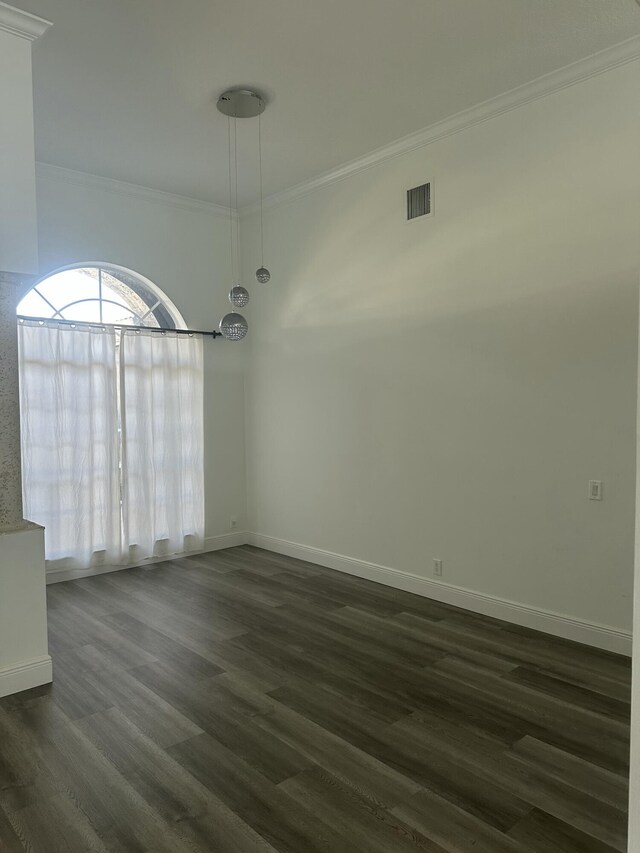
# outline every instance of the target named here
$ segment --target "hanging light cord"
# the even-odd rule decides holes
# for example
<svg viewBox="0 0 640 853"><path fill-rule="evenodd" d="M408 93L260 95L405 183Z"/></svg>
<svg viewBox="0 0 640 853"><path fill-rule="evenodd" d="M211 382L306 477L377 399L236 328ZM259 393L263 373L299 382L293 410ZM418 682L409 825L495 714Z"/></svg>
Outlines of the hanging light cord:
<svg viewBox="0 0 640 853"><path fill-rule="evenodd" d="M259 146L259 170L260 192L260 229L261 251L261 267L264 267L264 250L263 227L263 185L262 162L261 130L261 112L258 116L259 121L258 124Z"/></svg>
<svg viewBox="0 0 640 853"><path fill-rule="evenodd" d="M234 157L235 179L234 206L234 210L236 214L236 268L238 280L239 284L240 274L239 232L239 222L237 214L238 206L238 178L237 155L237 117L234 115Z"/></svg>
<svg viewBox="0 0 640 853"><path fill-rule="evenodd" d="M228 151L229 203L230 244L231 264L232 287L236 284L234 267L235 263L233 224L232 191L232 177L231 154L231 125L230 116L228 116Z"/></svg>

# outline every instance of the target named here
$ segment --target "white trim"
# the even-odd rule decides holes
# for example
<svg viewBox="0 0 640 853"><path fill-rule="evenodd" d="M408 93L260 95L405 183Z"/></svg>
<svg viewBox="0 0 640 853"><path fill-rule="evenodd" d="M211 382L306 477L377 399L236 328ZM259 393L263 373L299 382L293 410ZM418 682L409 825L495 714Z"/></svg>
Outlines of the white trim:
<svg viewBox="0 0 640 853"><path fill-rule="evenodd" d="M355 159L279 192L267 196L262 203L264 207L280 205L337 182L391 159L423 147L487 121L517 108L640 58L640 36L636 36L601 51L471 107ZM260 209L259 203L241 208L241 215L252 214Z"/></svg>
<svg viewBox="0 0 640 853"><path fill-rule="evenodd" d="M567 639L626 655L631 655L631 634L612 627L589 622L547 610L536 608L490 595L418 576L410 573L277 538L255 533L248 533L248 543L254 546L347 573L475 612Z"/></svg>
<svg viewBox="0 0 640 853"><path fill-rule="evenodd" d="M189 211L229 217L231 211L228 207L205 201L146 187L131 183L95 175L42 162L36 162L36 180L67 183L76 186L103 191L135 198L149 203L168 205ZM238 213L233 211L235 217Z"/></svg>
<svg viewBox="0 0 640 853"><path fill-rule="evenodd" d="M640 853L640 357L638 363L638 374L636 378L637 397L636 406L636 489L635 522L634 585L634 606L633 617L634 641L631 700L631 738L630 751L628 853Z"/></svg>
<svg viewBox="0 0 640 853"><path fill-rule="evenodd" d="M640 59L640 36L636 36L471 107L355 159L267 197L263 201L263 207L280 205L342 180L393 158L424 147L505 113L633 61ZM182 195L170 193L119 180L99 176L42 162L36 162L36 179L57 182L124 195L155 204L167 204L186 210L228 217L230 212L228 207ZM234 216L242 216L257 212L260 208L259 202L232 211Z"/></svg>
<svg viewBox="0 0 640 853"><path fill-rule="evenodd" d="M249 534L243 531L237 531L237 532L219 535L205 538L202 553L211 552L248 544L249 538Z"/></svg>
<svg viewBox="0 0 640 853"><path fill-rule="evenodd" d="M46 571L46 585L100 575L167 561L179 560L186 557L247 544L249 535L244 532L239 531L233 533L214 536L205 538L202 549L160 557L150 557L132 564L124 565L111 564L85 569L54 569Z"/></svg>
<svg viewBox="0 0 640 853"><path fill-rule="evenodd" d="M30 41L34 41L44 34L52 25L52 22L40 17L16 8L0 1L0 30Z"/></svg>
<svg viewBox="0 0 640 853"><path fill-rule="evenodd" d="M142 562L126 566L109 564L84 570L68 569L55 569L47 570L45 574L46 584L49 585L61 582L85 578L118 571L139 566L144 564ZM153 562L160 562L162 558L156 558ZM172 559L170 557L163 559Z"/></svg>
<svg viewBox="0 0 640 853"><path fill-rule="evenodd" d="M154 297L161 302L171 315L177 329L187 329L186 321L175 304L159 286L142 274L129 268L111 262L93 261L85 261L62 266L45 272L41 275L25 277L29 279L26 284L19 292L18 304L32 289L53 276L69 270L99 268L107 272L114 271L122 273L136 279L149 290ZM51 318L54 323L55 318Z"/></svg>
<svg viewBox="0 0 640 853"><path fill-rule="evenodd" d="M458 607L546 633L624 655L631 655L632 634L613 627L594 623L494 596L426 578L410 573L324 550L257 533L240 531L205 538L202 549L160 558L153 557L129 566L104 566L83 571L65 570L47 572L47 584L112 572L234 547L247 544L373 581Z"/></svg>
<svg viewBox="0 0 640 853"><path fill-rule="evenodd" d="M0 669L0 697L7 696L48 683L52 682L52 659L47 655L40 658L29 660L13 666Z"/></svg>

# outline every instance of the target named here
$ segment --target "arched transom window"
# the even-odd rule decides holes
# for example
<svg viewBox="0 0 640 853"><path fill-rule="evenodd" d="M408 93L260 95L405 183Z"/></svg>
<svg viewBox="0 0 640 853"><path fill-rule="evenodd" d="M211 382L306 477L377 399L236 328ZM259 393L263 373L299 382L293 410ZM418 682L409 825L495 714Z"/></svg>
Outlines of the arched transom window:
<svg viewBox="0 0 640 853"><path fill-rule="evenodd" d="M17 309L17 315L50 320L60 320L113 325L159 327L172 329L185 326L176 308L151 282L132 272L115 266L102 264L69 267L50 274L37 283L21 300Z"/></svg>

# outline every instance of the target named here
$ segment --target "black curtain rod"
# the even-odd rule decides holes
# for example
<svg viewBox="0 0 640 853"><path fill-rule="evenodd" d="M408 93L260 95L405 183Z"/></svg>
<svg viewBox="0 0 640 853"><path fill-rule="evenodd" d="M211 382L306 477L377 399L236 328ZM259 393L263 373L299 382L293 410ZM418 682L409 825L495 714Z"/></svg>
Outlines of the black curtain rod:
<svg viewBox="0 0 640 853"><path fill-rule="evenodd" d="M137 326L120 324L98 323L51 318L34 317L21 315L17 315L17 320L35 322L43 324L48 323L54 323L72 326L81 326L106 328L107 327L124 330L160 332L158 333L169 332L177 334L182 334L208 336L213 338L222 337L222 333L215 330L211 331L145 326Z"/></svg>

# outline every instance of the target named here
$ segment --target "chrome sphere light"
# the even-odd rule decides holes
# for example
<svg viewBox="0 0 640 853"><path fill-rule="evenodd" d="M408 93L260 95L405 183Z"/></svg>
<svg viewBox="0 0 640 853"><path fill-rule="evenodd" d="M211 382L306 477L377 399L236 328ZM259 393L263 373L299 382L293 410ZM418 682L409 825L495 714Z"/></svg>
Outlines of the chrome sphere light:
<svg viewBox="0 0 640 853"><path fill-rule="evenodd" d="M270 281L271 275L268 269L262 266L256 271L256 278L259 283L266 283Z"/></svg>
<svg viewBox="0 0 640 853"><path fill-rule="evenodd" d="M231 290L228 297L230 302L234 307L241 308L245 307L249 303L250 297L249 293L246 288L240 285L236 285Z"/></svg>
<svg viewBox="0 0 640 853"><path fill-rule="evenodd" d="M245 318L239 313L232 312L225 315L220 322L219 327L220 332L227 340L236 341L243 339L246 335L248 330L248 324Z"/></svg>

